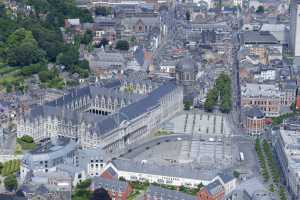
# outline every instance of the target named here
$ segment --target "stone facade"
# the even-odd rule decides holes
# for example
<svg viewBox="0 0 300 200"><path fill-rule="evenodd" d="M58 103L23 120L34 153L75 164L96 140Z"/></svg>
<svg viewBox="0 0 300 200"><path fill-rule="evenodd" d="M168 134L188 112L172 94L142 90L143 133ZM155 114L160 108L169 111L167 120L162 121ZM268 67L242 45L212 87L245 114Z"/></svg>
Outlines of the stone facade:
<svg viewBox="0 0 300 200"><path fill-rule="evenodd" d="M254 136L261 135L264 131L266 121L265 114L257 107L249 107L251 108L246 108L244 112L242 113L244 114L243 119L243 124L246 131L249 135Z"/></svg>
<svg viewBox="0 0 300 200"><path fill-rule="evenodd" d="M132 93L120 92L120 88L116 89L109 89L102 86L91 86L75 90L59 99L44 105L35 107L31 111L20 116L17 121L17 136L29 135L33 137L36 142L47 138L60 137L67 137L76 140L84 148L95 147L99 147L111 152L114 150L120 149L141 139L149 135L154 131L159 128L160 124L182 109L183 93L182 88L177 86L172 82L168 82L151 91L146 95L141 95Z"/></svg>

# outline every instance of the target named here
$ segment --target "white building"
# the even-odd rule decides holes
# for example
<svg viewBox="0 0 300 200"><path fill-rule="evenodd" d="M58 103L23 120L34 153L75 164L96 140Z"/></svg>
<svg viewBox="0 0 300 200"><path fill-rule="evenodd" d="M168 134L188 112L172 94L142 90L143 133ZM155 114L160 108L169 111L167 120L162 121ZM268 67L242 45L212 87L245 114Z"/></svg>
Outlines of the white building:
<svg viewBox="0 0 300 200"><path fill-rule="evenodd" d="M263 69L258 73L254 74L254 79L260 82L263 82L269 80L275 80L276 78L276 70L274 69Z"/></svg>
<svg viewBox="0 0 300 200"><path fill-rule="evenodd" d="M20 174L21 180L25 180L26 177L29 172L34 173L32 174L45 172L46 173L51 172L55 172L60 164L73 160L75 155L76 147L76 143L69 139L62 139L60 140L54 140L47 143L25 154L22 160L20 168Z"/></svg>
<svg viewBox="0 0 300 200"><path fill-rule="evenodd" d="M175 70L176 66L174 65L177 64L173 61L167 61L163 63L160 66L160 71L161 73L168 74L170 76L175 76Z"/></svg>
<svg viewBox="0 0 300 200"><path fill-rule="evenodd" d="M240 6L242 9L243 4L243 0L234 0L234 5L236 6Z"/></svg>
<svg viewBox="0 0 300 200"><path fill-rule="evenodd" d="M208 9L215 7L214 6L214 1L212 0L193 0L193 3L200 4L203 2L205 2L205 4L207 4Z"/></svg>
<svg viewBox="0 0 300 200"><path fill-rule="evenodd" d="M293 198L291 199L299 199L300 197L300 137L299 130L293 130L285 129L281 128L278 135L276 145L275 143L275 148L283 173L286 183L288 187L289 191Z"/></svg>
<svg viewBox="0 0 300 200"><path fill-rule="evenodd" d="M72 185L75 186L80 182L84 180L89 177L95 177L100 176L104 169L107 163L112 157L112 155L104 152L104 151L98 148L94 149L87 149L85 150L79 149L77 144L72 140L65 138L61 138L54 142L49 142L44 144L32 151L25 154L24 158L22 160L20 168L20 173L21 181L25 182L34 178L37 179L44 176L50 176L47 174L56 173L63 173L68 174L72 182Z"/></svg>
<svg viewBox="0 0 300 200"><path fill-rule="evenodd" d="M300 56L300 1L298 0L291 0L291 4L290 6L291 10L290 27L290 46L292 53L293 51L294 56Z"/></svg>
<svg viewBox="0 0 300 200"><path fill-rule="evenodd" d="M268 31L275 36L275 37L280 43L281 44L287 44L288 42L287 30L286 25L282 24L263 24L261 28L261 31Z"/></svg>
<svg viewBox="0 0 300 200"><path fill-rule="evenodd" d="M201 170L194 168L186 166L164 165L152 164L145 162L139 162L130 160L120 159L115 159L108 164L105 168L104 172L101 176L107 177L111 176L115 178L123 177L125 179L129 181L147 181L150 183L155 183L171 185L176 186L197 187L201 183L204 185L206 185L213 181L217 174L212 170Z"/></svg>
<svg viewBox="0 0 300 200"><path fill-rule="evenodd" d="M215 180L219 180L223 186L225 190L225 195L227 195L231 193L232 191L236 189L237 185L237 180L234 176L227 174L219 174L215 179Z"/></svg>

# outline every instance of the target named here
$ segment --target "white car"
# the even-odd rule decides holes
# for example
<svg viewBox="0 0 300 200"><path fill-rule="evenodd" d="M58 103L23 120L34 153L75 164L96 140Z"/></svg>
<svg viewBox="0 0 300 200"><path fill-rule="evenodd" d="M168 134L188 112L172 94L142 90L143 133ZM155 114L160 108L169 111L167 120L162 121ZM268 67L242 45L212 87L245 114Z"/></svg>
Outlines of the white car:
<svg viewBox="0 0 300 200"><path fill-rule="evenodd" d="M177 141L181 141L183 139L179 137L178 136Z"/></svg>

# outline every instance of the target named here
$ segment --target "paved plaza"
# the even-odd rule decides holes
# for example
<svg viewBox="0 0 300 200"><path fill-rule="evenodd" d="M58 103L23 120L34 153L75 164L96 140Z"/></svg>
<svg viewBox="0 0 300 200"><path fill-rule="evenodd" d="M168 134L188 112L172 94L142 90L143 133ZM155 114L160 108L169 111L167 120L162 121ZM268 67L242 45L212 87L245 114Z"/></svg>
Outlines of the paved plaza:
<svg viewBox="0 0 300 200"><path fill-rule="evenodd" d="M199 111L195 111L197 112L186 112L179 115L175 117L163 125L163 128L169 131L177 133L187 133L195 135L202 135L223 136L227 136L231 134L225 115L218 113L207 113Z"/></svg>
<svg viewBox="0 0 300 200"><path fill-rule="evenodd" d="M200 167L207 168L226 168L232 166L235 159L233 159L233 151L231 133L225 115L218 113L206 113L199 111L195 112L191 111L189 112L185 112L178 115L163 125L163 129L176 133L190 134L192 139L159 144L144 152L136 158L139 159L145 159L160 162L166 162L175 161L179 163L192 163Z"/></svg>

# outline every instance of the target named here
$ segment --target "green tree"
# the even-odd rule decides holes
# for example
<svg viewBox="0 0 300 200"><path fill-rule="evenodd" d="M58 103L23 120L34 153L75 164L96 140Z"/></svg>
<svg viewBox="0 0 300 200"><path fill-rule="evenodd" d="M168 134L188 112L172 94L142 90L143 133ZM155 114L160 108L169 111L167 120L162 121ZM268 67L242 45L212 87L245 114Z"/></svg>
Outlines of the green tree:
<svg viewBox="0 0 300 200"><path fill-rule="evenodd" d="M129 44L127 40L119 40L118 42L117 40L116 47L115 48L119 50L121 50L128 51L129 49Z"/></svg>
<svg viewBox="0 0 300 200"><path fill-rule="evenodd" d="M3 167L4 167L2 162L0 162L0 174L2 174L2 171Z"/></svg>
<svg viewBox="0 0 300 200"><path fill-rule="evenodd" d="M130 39L131 44L134 45L136 41L136 37L134 36L133 35Z"/></svg>
<svg viewBox="0 0 300 200"><path fill-rule="evenodd" d="M260 7L259 5L256 11L256 13L261 14L263 14L265 11L264 6L260 5Z"/></svg>
<svg viewBox="0 0 300 200"><path fill-rule="evenodd" d="M269 189L270 192L275 192L275 188L273 184L270 184Z"/></svg>
<svg viewBox="0 0 300 200"><path fill-rule="evenodd" d="M67 51L59 54L57 58L57 61L58 63L63 65L66 66L67 69L70 69L72 65L76 64L77 63L79 58L79 54L78 50L74 47L69 47Z"/></svg>
<svg viewBox="0 0 300 200"><path fill-rule="evenodd" d="M239 178L240 174L240 172L236 171L234 171L233 174L234 177Z"/></svg>
<svg viewBox="0 0 300 200"><path fill-rule="evenodd" d="M81 189L87 189L91 184L91 179L87 179L77 184L76 188Z"/></svg>
<svg viewBox="0 0 300 200"><path fill-rule="evenodd" d="M4 184L6 189L10 191L16 190L18 186L18 183L15 175L11 175L7 176L4 180Z"/></svg>
<svg viewBox="0 0 300 200"><path fill-rule="evenodd" d="M10 34L7 40L7 42L8 46L12 47L13 46L17 46L24 41L29 42L27 41L36 42L34 39L32 34L31 31L28 31L24 28L20 28L16 30L11 34Z"/></svg>
<svg viewBox="0 0 300 200"><path fill-rule="evenodd" d="M28 0L28 2L30 5L34 5L35 12L38 14L45 14L49 11L50 7L50 5L47 0Z"/></svg>
<svg viewBox="0 0 300 200"><path fill-rule="evenodd" d="M86 45L91 43L93 38L93 32L91 30L87 30L81 39L81 43L83 44L87 44Z"/></svg>
<svg viewBox="0 0 300 200"><path fill-rule="evenodd" d="M82 69L90 70L88 69L90 69L89 66L89 62L88 61L84 59L85 60L82 60L78 61L78 66Z"/></svg>
<svg viewBox="0 0 300 200"><path fill-rule="evenodd" d="M39 24L36 24L30 27L30 29L34 37L37 41L39 46L47 53L47 56L50 61L55 62L55 60L58 54L63 51L65 50L63 40L61 35L60 32L47 28L46 28Z"/></svg>
<svg viewBox="0 0 300 200"><path fill-rule="evenodd" d="M189 11L186 11L186 20L189 21L190 21L191 15Z"/></svg>
<svg viewBox="0 0 300 200"><path fill-rule="evenodd" d="M216 104L218 96L218 91L214 88L210 90L209 89L206 100L204 104L204 106L205 110L210 112L213 111L214 107Z"/></svg>
<svg viewBox="0 0 300 200"><path fill-rule="evenodd" d="M28 135L25 135L21 137L21 140L27 143L33 143L34 141L32 137Z"/></svg>
<svg viewBox="0 0 300 200"><path fill-rule="evenodd" d="M185 102L184 103L184 110L190 110L192 105L192 102L191 101L187 101Z"/></svg>
<svg viewBox="0 0 300 200"><path fill-rule="evenodd" d="M111 15L112 11L111 7L96 7L95 12L96 15L106 16Z"/></svg>
<svg viewBox="0 0 300 200"><path fill-rule="evenodd" d="M92 200L111 200L111 199L108 192L104 189L102 188L98 188L100 189L96 189L93 193L91 199Z"/></svg>
<svg viewBox="0 0 300 200"><path fill-rule="evenodd" d="M5 5L4 4L0 2L0 17L4 17L6 12Z"/></svg>
<svg viewBox="0 0 300 200"><path fill-rule="evenodd" d="M231 109L232 105L231 104L231 98L229 94L227 93L228 94L224 95L220 106L220 110L224 113L229 113Z"/></svg>
<svg viewBox="0 0 300 200"><path fill-rule="evenodd" d="M28 42L24 42L19 45L20 46L10 48L7 53L7 60L9 65L14 66L23 66L32 64L37 63L43 60L45 56L45 52L39 49L36 44Z"/></svg>
<svg viewBox="0 0 300 200"><path fill-rule="evenodd" d="M7 61L9 65L16 66L22 66L29 65L35 63L37 63L43 60L44 60L45 54L44 50L39 49L37 41L33 38L31 31L28 31L23 28L19 28L21 29L18 29L8 37L7 42L8 48L6 53L7 57Z"/></svg>

